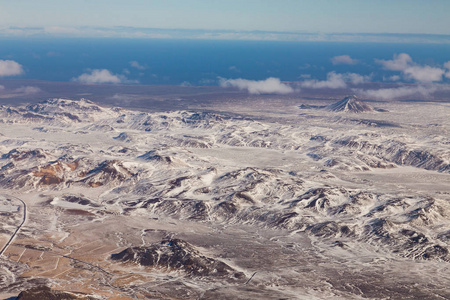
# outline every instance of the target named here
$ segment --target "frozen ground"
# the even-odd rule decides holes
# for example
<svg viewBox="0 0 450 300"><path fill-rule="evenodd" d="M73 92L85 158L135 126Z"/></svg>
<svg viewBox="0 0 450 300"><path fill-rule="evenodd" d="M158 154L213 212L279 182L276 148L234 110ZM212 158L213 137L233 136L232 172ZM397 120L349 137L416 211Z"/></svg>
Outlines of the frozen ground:
<svg viewBox="0 0 450 300"><path fill-rule="evenodd" d="M450 150L450 104L446 102L386 102L370 103L375 109L363 113L339 112L322 109L300 108L298 101L280 101L274 98L240 102L217 101L205 111L146 112L104 107L86 100L77 101L57 99L29 106L0 107L0 215L1 219L0 246L4 245L22 221L24 207L18 199L23 200L27 209L26 221L0 259L0 295L6 298L32 287L46 285L56 290L80 292L108 299L448 299L450 280ZM311 106L326 106L341 99L303 101Z"/></svg>

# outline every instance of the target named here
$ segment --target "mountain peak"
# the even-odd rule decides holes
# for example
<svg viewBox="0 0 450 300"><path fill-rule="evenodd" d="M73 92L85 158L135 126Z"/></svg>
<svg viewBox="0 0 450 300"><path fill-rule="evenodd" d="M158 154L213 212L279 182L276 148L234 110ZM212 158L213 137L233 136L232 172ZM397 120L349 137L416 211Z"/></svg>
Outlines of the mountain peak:
<svg viewBox="0 0 450 300"><path fill-rule="evenodd" d="M352 96L348 96L341 100L335 103L331 104L327 106L326 107L327 110L337 112L350 112L355 113L370 112L374 111L374 108L366 104L360 100L354 95L350 95Z"/></svg>

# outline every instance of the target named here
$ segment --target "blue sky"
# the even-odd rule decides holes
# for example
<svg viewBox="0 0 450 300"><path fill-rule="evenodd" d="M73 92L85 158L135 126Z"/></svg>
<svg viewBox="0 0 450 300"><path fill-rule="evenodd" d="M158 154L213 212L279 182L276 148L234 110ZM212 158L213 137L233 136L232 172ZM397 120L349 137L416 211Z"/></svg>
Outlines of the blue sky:
<svg viewBox="0 0 450 300"><path fill-rule="evenodd" d="M405 33L450 34L450 0L330 0L216 0L167 0L163 1L141 0L17 0L0 0L0 28L15 27L50 27L56 30L71 32L68 28L84 26L93 27L109 27L124 26L150 28L223 30L224 29L249 31L253 30L274 31L340 33Z"/></svg>

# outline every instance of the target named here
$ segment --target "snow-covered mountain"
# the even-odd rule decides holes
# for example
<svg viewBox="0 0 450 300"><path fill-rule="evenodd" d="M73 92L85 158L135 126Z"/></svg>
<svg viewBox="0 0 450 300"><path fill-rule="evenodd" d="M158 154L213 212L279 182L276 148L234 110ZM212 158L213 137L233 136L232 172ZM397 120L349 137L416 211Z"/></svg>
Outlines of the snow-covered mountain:
<svg viewBox="0 0 450 300"><path fill-rule="evenodd" d="M337 119L333 112L374 114L372 124L391 124L371 107L351 96L302 118L295 124L235 117L220 113L179 111L153 113L102 107L88 100L53 99L31 106L0 108L0 187L4 193L26 198L32 218L18 240L23 244L45 232L45 239L55 247L81 253L64 243L74 235L81 241L87 233L69 230L71 224L95 228L111 219L124 226L123 232L114 234L104 229L117 246L111 260L109 253L101 264L108 274L120 268L147 268L201 275L206 278L218 272L246 282L255 268L239 261L237 253L220 258L212 248L203 252L190 245L201 240L193 233L204 224L216 228L247 226L258 230L284 232L285 236L305 235L326 256L342 255L350 257L363 249L383 260L427 261L448 263L450 259L450 152L446 126L439 130L429 129L435 134L421 134L418 124L404 122L397 126L370 125L362 119ZM157 225L165 219L192 225L192 233L185 228L167 232ZM144 238L148 223L164 233L161 245L156 239L149 243ZM170 238L177 234L190 238L190 243ZM40 210L44 210L50 223L39 221ZM138 266L126 264L116 265L118 260L135 262ZM142 232L139 238L124 237ZM4 228L4 238L12 231ZM286 274L278 273L280 280L284 280ZM238 234L233 231L230 236L237 238Z"/></svg>
<svg viewBox="0 0 450 300"><path fill-rule="evenodd" d="M357 99L358 98L354 95L350 96L348 96L341 100L335 103L326 106L326 109L330 111L339 112L364 113L362 112L373 112L374 108L363 102Z"/></svg>

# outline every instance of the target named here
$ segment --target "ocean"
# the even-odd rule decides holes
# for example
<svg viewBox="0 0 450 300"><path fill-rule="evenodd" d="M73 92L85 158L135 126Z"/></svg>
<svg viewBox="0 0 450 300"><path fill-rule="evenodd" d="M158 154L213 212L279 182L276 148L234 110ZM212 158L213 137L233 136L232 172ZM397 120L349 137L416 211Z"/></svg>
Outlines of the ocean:
<svg viewBox="0 0 450 300"><path fill-rule="evenodd" d="M313 42L234 41L195 40L127 39L64 39L60 38L44 39L28 38L30 39L0 39L0 59L17 61L24 67L25 73L14 78L33 79L52 81L70 81L84 73L88 73L94 69L107 69L112 73L121 76L125 83L153 85L218 85L218 78L241 78L255 80L277 77L284 81L296 81L309 78L321 80L325 79L328 72L344 73L348 72L372 76L372 81L380 81L399 72L383 70L375 59L392 59L394 54L408 53L417 64L443 67L443 63L450 60L450 44L445 44L361 43ZM331 58L340 55L347 55L359 61L356 65L332 65Z"/></svg>

